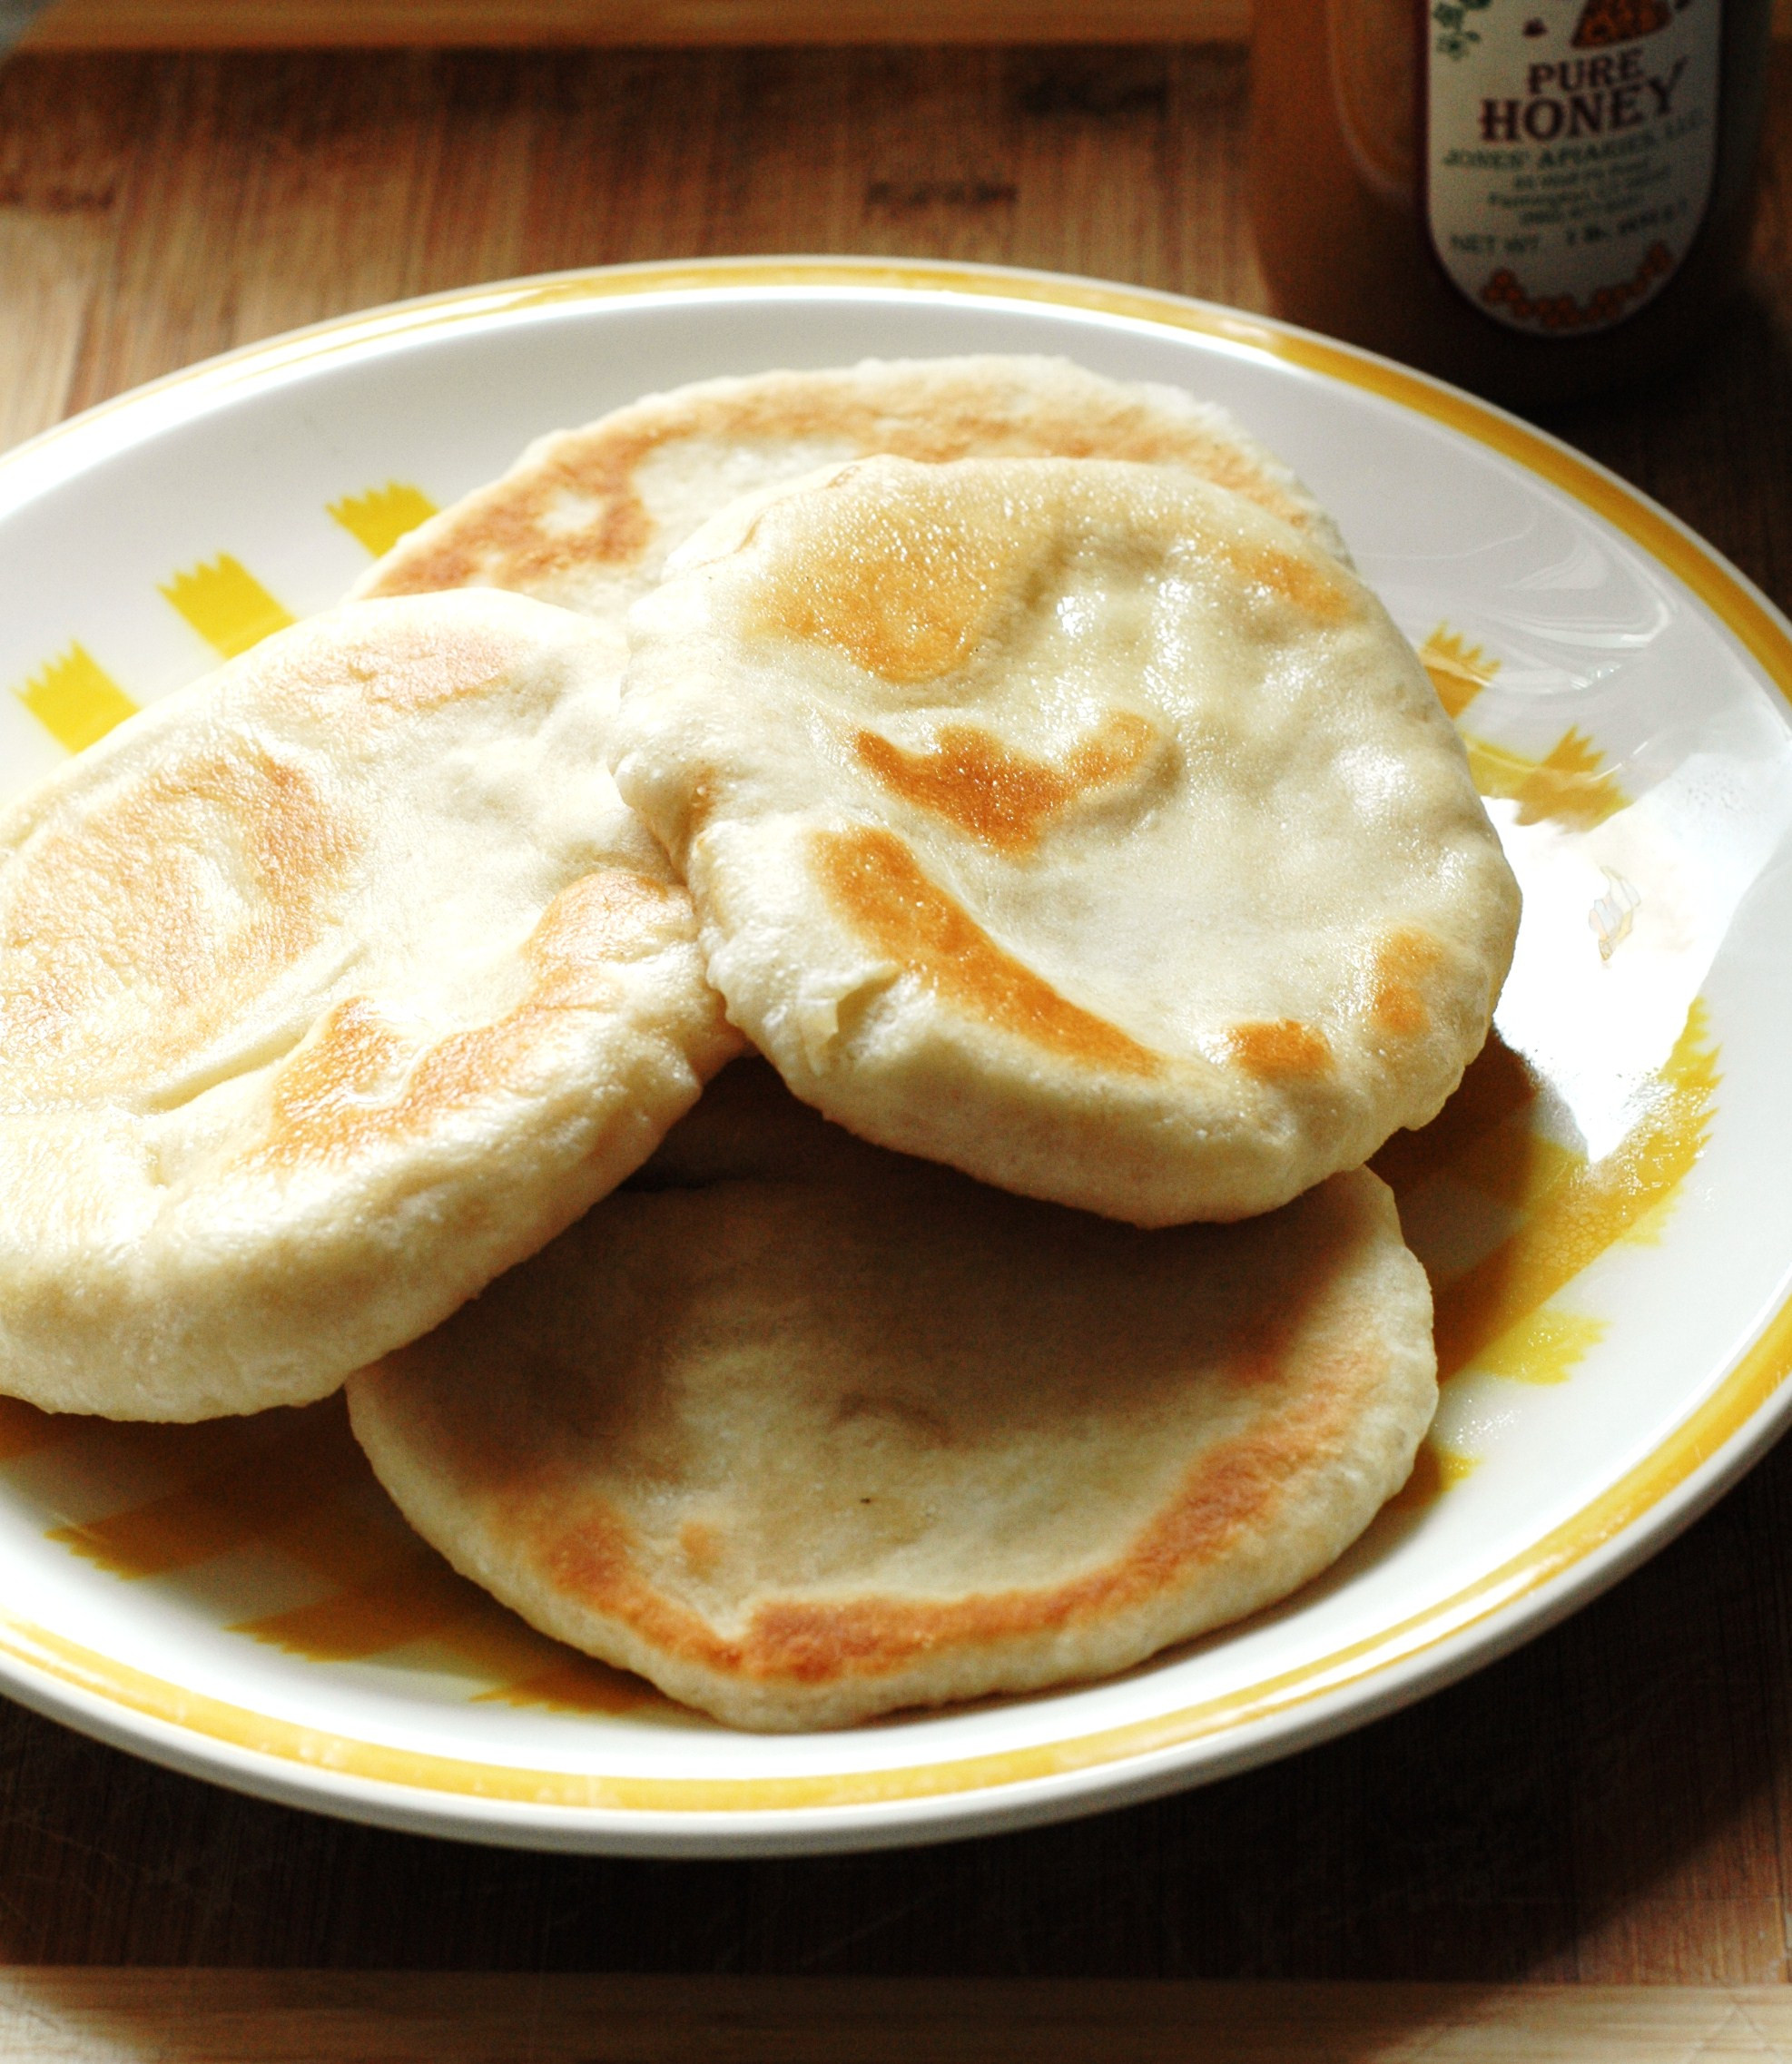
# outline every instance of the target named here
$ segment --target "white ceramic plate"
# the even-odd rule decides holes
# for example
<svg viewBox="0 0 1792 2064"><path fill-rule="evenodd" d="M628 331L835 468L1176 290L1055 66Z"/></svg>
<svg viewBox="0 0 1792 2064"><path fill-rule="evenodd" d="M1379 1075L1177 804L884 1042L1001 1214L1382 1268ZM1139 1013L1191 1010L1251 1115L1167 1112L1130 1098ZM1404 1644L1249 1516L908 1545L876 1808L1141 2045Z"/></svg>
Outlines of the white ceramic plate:
<svg viewBox="0 0 1792 2064"><path fill-rule="evenodd" d="M1788 627L1743 580L1671 519L1572 453L1474 401L1377 360L1250 318L1128 289L973 268L818 260L616 270L478 290L347 319L215 361L103 408L0 461L0 794L280 621L332 603L399 528L502 469L528 438L663 386L724 372L983 349L1058 352L1117 376L1173 381L1224 402L1299 470L1340 519L1362 567L1429 659L1523 881L1528 907L1500 1035L1437 1125L1386 1151L1409 1233L1437 1283L1445 1403L1413 1486L1337 1569L1279 1609L1106 1683L817 1737L732 1734L543 1641L444 1570L396 1521L348 1440L339 1403L195 1429L121 1428L0 1407L0 1683L27 1704L162 1761L265 1794L409 1828L524 1844L668 1853L797 1851L914 1841L1049 1818L1217 1776L1364 1721L1514 1646L1657 1548L1761 1451L1786 1417L1792 1356L1792 1078L1780 1052L1792 1006Z"/></svg>

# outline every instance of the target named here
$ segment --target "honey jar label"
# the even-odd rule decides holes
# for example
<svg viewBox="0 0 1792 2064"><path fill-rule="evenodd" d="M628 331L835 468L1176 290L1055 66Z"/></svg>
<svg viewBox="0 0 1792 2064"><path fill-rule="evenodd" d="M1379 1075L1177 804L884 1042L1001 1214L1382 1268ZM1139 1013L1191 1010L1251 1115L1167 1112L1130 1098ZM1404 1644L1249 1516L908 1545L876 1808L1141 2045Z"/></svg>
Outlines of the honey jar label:
<svg viewBox="0 0 1792 2064"><path fill-rule="evenodd" d="M1423 83L1425 201L1431 243L1453 284L1489 318L1528 334L1565 339L1609 329L1645 307L1681 264L1701 224L1711 192L1718 139L1721 0L1421 0L1429 5Z"/></svg>

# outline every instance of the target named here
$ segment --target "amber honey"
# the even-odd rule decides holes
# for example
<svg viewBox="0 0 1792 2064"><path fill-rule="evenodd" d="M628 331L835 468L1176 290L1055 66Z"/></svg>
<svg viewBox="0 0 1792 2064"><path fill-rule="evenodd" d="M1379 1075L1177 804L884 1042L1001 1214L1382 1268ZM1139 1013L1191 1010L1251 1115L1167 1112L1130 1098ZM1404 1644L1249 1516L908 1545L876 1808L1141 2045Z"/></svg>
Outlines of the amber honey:
<svg viewBox="0 0 1792 2064"><path fill-rule="evenodd" d="M1746 256L1765 95L1769 0L1255 0L1251 205L1260 261L1275 312L1297 323L1371 348L1513 405L1551 404L1645 380L1670 366L1710 328L1739 285Z"/></svg>

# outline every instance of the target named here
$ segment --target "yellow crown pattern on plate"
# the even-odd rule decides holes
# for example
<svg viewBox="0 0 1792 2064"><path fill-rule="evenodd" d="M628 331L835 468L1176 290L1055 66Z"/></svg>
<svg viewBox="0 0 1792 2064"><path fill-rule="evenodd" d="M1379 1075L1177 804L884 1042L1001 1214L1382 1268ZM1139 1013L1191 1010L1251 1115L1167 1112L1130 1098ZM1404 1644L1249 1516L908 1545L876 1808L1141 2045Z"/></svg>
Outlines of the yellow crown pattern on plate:
<svg viewBox="0 0 1792 2064"><path fill-rule="evenodd" d="M374 556L380 556L411 530L437 513L436 505L413 484L389 481L385 486L329 504L326 512Z"/></svg>

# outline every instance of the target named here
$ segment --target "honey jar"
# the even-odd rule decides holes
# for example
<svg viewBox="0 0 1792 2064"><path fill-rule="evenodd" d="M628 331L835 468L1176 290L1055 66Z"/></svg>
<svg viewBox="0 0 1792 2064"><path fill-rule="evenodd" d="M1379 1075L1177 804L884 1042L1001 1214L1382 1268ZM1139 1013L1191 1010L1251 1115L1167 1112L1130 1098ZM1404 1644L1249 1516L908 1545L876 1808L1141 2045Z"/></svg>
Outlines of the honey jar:
<svg viewBox="0 0 1792 2064"><path fill-rule="evenodd" d="M1711 326L1743 276L1765 98L1770 0L1254 0L1252 207L1259 259L1275 311L1296 322L1376 349L1515 406L1549 405L1647 378L1669 365Z"/></svg>

